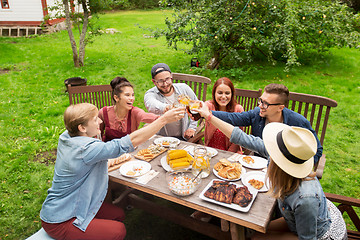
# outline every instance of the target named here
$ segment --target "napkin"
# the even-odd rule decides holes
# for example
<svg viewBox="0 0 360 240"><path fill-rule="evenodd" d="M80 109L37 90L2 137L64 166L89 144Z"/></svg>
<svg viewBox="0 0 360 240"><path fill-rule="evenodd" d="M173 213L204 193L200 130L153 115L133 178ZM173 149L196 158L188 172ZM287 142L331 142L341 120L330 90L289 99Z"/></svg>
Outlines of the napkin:
<svg viewBox="0 0 360 240"><path fill-rule="evenodd" d="M190 146L186 146L185 148L182 148L187 151L189 154L193 156L194 150L194 146L188 145Z"/></svg>
<svg viewBox="0 0 360 240"><path fill-rule="evenodd" d="M141 184L146 184L160 173L155 171L156 170L152 170L150 171L146 174L138 178L136 181L137 182Z"/></svg>
<svg viewBox="0 0 360 240"><path fill-rule="evenodd" d="M243 155L236 153L234 154L230 157L229 156L228 160L231 161L235 162L240 161L243 156Z"/></svg>

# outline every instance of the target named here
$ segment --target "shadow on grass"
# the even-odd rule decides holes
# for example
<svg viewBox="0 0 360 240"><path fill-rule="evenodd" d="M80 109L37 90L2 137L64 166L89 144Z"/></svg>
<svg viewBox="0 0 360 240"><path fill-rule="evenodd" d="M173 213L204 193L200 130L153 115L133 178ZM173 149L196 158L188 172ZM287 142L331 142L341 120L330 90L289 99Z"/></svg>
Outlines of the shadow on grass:
<svg viewBox="0 0 360 240"><path fill-rule="evenodd" d="M125 211L126 215L125 224L127 230L127 234L125 240L185 240L209 240L214 239L183 227L174 223L153 215L142 210L133 208L135 209L127 210ZM165 205L174 209L190 215L194 211L192 209L157 198L154 200L159 204ZM217 222L219 220L215 218L211 221Z"/></svg>

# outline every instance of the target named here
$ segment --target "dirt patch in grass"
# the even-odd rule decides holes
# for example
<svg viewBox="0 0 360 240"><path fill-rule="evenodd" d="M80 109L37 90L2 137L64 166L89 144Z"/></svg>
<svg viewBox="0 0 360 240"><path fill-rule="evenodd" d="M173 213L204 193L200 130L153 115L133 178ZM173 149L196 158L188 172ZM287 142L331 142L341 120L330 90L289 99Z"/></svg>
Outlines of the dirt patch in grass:
<svg viewBox="0 0 360 240"><path fill-rule="evenodd" d="M35 162L37 162L45 164L47 167L50 164L54 164L56 159L57 149L53 149L53 150L41 152L37 153L34 159Z"/></svg>
<svg viewBox="0 0 360 240"><path fill-rule="evenodd" d="M9 72L11 70L9 69L4 69L0 68L0 74L5 74Z"/></svg>

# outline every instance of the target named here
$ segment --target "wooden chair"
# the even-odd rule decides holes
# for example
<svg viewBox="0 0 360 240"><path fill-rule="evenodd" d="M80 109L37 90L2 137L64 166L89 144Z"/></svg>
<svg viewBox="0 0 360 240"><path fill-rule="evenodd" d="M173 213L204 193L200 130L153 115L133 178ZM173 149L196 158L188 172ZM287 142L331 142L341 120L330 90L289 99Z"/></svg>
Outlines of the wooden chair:
<svg viewBox="0 0 360 240"><path fill-rule="evenodd" d="M211 85L211 80L209 78L202 76L186 74L176 73L172 73L173 78L173 82L176 83L185 83L190 86L196 95L197 95L198 99L205 102L206 100L207 87L210 83Z"/></svg>
<svg viewBox="0 0 360 240"><path fill-rule="evenodd" d="M237 103L243 106L245 112L246 111L251 110L257 106L258 98L259 97L260 97L262 93L262 89L257 90L255 90L235 89L234 97ZM199 140L203 138L204 136L204 132L201 132L197 134L191 140L199 144ZM251 132L251 126L249 126L242 129L248 134L252 133Z"/></svg>
<svg viewBox="0 0 360 240"><path fill-rule="evenodd" d="M185 83L190 86L190 87L194 92L197 96L198 99L204 102L206 101L206 97L207 89L208 85L211 84L211 80L209 78L202 76L186 74L177 73L173 73L172 75L174 84L175 83ZM196 130L195 135L194 137L189 139L188 142L203 144L202 137L203 139L204 134L202 130L203 130L205 125L203 120L199 120L199 125Z"/></svg>
<svg viewBox="0 0 360 240"><path fill-rule="evenodd" d="M347 229L348 235L348 239L355 239L359 240L360 238L360 221L359 217L355 211L353 207L357 207L360 208L360 199L357 199L345 196L329 193L325 193L325 196L331 201L335 203L341 203L337 206L343 215L345 211L355 226L357 230L358 231L348 230Z"/></svg>
<svg viewBox="0 0 360 240"><path fill-rule="evenodd" d="M112 89L110 85L103 85L81 86L71 86L69 83L68 87L68 91L69 97L70 106L72 104L85 103L83 102L91 103L95 105L100 109L105 106L111 106L112 104L112 99L111 95L112 93Z"/></svg>
<svg viewBox="0 0 360 240"><path fill-rule="evenodd" d="M258 99L261 95L262 93L262 89L257 90L255 90L235 89L235 99L237 103L243 106L245 112L253 109L257 106L258 106ZM251 134L251 126L249 126L243 128L243 131L248 134Z"/></svg>
<svg viewBox="0 0 360 240"><path fill-rule="evenodd" d="M309 120L310 123L319 138L321 145L323 146L327 125L331 108L336 107L337 103L336 101L325 97L307 94L300 93L290 92L289 97L289 102L287 105L288 108L302 115ZM325 165L326 159L324 153L319 160L318 164L315 168L318 178L321 179Z"/></svg>

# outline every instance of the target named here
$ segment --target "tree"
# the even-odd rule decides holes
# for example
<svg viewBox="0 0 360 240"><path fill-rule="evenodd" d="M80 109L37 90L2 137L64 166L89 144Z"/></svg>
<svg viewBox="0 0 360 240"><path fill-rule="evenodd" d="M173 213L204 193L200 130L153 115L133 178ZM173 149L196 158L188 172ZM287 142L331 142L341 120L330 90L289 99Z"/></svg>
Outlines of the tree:
<svg viewBox="0 0 360 240"><path fill-rule="evenodd" d="M74 67L80 67L84 66L85 50L86 45L90 42L91 37L95 35L101 33L94 26L90 21L90 16L95 17L97 13L109 8L108 7L108 2L105 0L62 0L62 3L58 2L53 6L48 9L55 11L55 17L60 18L65 17L66 28L69 36L73 57ZM72 29L72 25L76 26L79 31L79 41L78 46ZM78 6L78 9L82 9L82 11L75 12L75 6ZM88 32L88 28L94 29L89 36Z"/></svg>
<svg viewBox="0 0 360 240"><path fill-rule="evenodd" d="M79 67L84 65L85 47L85 39L87 30L89 14L88 7L85 0L80 1L82 6L84 15L83 14L83 19L82 30L80 34L79 47L79 54L77 51L77 46L74 35L72 31L72 27L70 13L69 0L63 0L63 3L65 12L66 22L66 26L70 40L72 50L73 54L73 59L75 67Z"/></svg>
<svg viewBox="0 0 360 240"><path fill-rule="evenodd" d="M306 52L313 51L323 52L332 47L359 47L360 37L358 16L354 15L345 4L332 1L276 0L199 0L195 1L181 0L166 0L162 3L174 7L174 13L172 17L165 20L168 29L154 31L155 37L165 35L169 46L178 49L180 43L190 44L190 50L185 50L191 54L203 54L205 59L211 59L208 64L208 68L217 68L220 64L225 62L237 65L244 61L253 61L255 56L260 54L270 62L282 61L286 62L287 67L300 64L299 57Z"/></svg>

